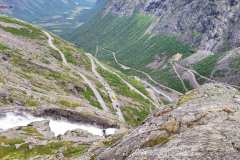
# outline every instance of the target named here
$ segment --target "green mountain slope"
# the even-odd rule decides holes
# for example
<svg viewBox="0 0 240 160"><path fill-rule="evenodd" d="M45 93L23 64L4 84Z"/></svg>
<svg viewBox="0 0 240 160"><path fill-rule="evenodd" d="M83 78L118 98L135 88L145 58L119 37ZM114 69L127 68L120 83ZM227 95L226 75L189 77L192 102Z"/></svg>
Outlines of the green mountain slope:
<svg viewBox="0 0 240 160"><path fill-rule="evenodd" d="M106 126L114 126L122 129L128 127L136 126L142 123L147 116L158 106L152 98L149 91L142 82L126 75L119 71L99 61L82 50L54 35L46 32L27 23L8 17L0 16L0 108L1 112L10 111L23 111L36 114L43 113L43 116L54 116L58 113L68 119L75 121L81 120L85 122ZM47 137L39 133L39 126L30 125L30 126L19 128L14 139L7 133L8 139L0 134L0 142L8 145L7 147L0 145L0 158L5 158L9 156L14 159L27 159L39 156L51 155L64 147L64 156L70 157L78 155L86 151L88 145L80 145L74 141L65 141L53 139L47 140L44 146L38 144ZM33 150L29 149L28 143L25 139L27 135L35 138L40 137L37 144L34 144ZM12 148L13 144L24 143L25 140L27 148Z"/></svg>
<svg viewBox="0 0 240 160"><path fill-rule="evenodd" d="M163 36L152 35L146 31L155 20L155 16L145 15L140 13L136 13L130 17L126 16L121 17L110 14L103 16L99 14L79 28L76 32L75 31L69 39L74 41L74 42L88 51L95 53L97 47L99 48L97 56L102 59L111 61L112 59L111 55L107 51L102 49L103 48L116 52L117 59L124 64L141 70L146 71L151 74L154 78L171 87L180 91L184 91L174 74L171 70L171 66L166 68L161 71L157 70L152 70L146 66L155 60L153 59L157 56L163 59L167 62L177 53L181 53L184 58L192 54L192 48L186 44L179 41L173 36L161 35ZM172 80L176 81L176 84L170 84ZM163 70L171 71L167 73Z"/></svg>
<svg viewBox="0 0 240 160"><path fill-rule="evenodd" d="M41 30L30 25L7 17L0 17L0 30L1 34L0 38L1 50L1 75L1 90L6 94L6 98L1 99L1 106L9 106L18 104L31 109L37 109L46 106L52 106L65 109L76 109L80 107L86 107L95 108L100 111L105 110L97 98L95 92L99 93L111 114L115 117L116 111L113 107L108 90L93 72L92 69L91 58L85 54L83 50L76 48L71 44L53 35L53 43L58 49L57 51L50 46L48 37ZM136 80L121 73L97 61L98 63L94 62L101 77L104 77L105 80L116 94L114 98L118 100L119 105L128 124L135 125L140 123L151 111L155 107L144 86L141 82L136 83ZM142 95L133 90L129 90L129 86L127 86L123 79L139 91ZM67 66L62 63L61 51L67 62ZM100 66L103 66L110 69L106 70ZM129 117L137 117L132 119L128 121ZM137 112L130 111L135 109ZM97 89L94 92L93 88Z"/></svg>
<svg viewBox="0 0 240 160"><path fill-rule="evenodd" d="M140 73L143 71L151 76L156 82L167 86L181 92L185 92L190 88L195 88L204 82L215 81L226 83L233 85L239 85L239 72L236 68L232 59L238 57L239 37L238 38L239 26L239 4L235 1L227 1L223 0L218 2L205 0L203 1L174 0L164 1L158 0L154 1L148 0L111 0L106 3L104 8L93 18L83 25L78 28L68 39L92 53L97 52L97 57L120 69L128 74L134 74L146 79L151 79L145 74ZM131 69L122 67L121 64L130 67ZM225 8L230 8L227 12Z"/></svg>

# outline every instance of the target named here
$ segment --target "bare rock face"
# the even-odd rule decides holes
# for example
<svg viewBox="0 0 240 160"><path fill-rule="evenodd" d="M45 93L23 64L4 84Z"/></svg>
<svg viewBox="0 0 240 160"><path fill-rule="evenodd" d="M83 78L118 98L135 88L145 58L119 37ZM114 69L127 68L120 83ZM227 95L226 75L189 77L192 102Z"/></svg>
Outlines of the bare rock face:
<svg viewBox="0 0 240 160"><path fill-rule="evenodd" d="M86 131L79 129L78 130L70 131L67 132L59 138L63 139L62 140L66 141L70 141L78 143L90 144L100 140L103 138L99 136L95 136Z"/></svg>
<svg viewBox="0 0 240 160"><path fill-rule="evenodd" d="M223 44L228 44L227 49L239 47L239 33L240 35L239 27L240 29L239 20L240 22L239 15L240 3L236 0L144 0L111 0L108 5L107 10L114 14L119 15L131 16L136 10L142 12L146 14L151 14L157 17L157 22L154 22L150 28L151 32L166 35L164 34L177 36L181 40L190 44L202 50L217 51L221 51L226 49L226 45Z"/></svg>
<svg viewBox="0 0 240 160"><path fill-rule="evenodd" d="M8 91L4 89L0 89L0 98L2 99L6 99L9 95L8 96Z"/></svg>
<svg viewBox="0 0 240 160"><path fill-rule="evenodd" d="M47 120L43 120L45 121L40 121L34 122L28 125L30 127L36 128L40 134L44 135L44 137L49 139L54 138L54 134L51 130L49 125L49 121Z"/></svg>
<svg viewBox="0 0 240 160"><path fill-rule="evenodd" d="M44 116L48 116L53 117L57 119L61 119L64 118L70 121L77 122L93 124L106 128L114 127L119 128L125 124L119 123L119 121L114 116L106 112L103 112L103 113L94 108L86 107L82 107L77 110L63 109L55 108L51 107L53 108L46 108L40 109L36 111L32 111L34 115L38 116L39 117Z"/></svg>
<svg viewBox="0 0 240 160"><path fill-rule="evenodd" d="M240 92L233 88L231 88L218 84L206 84L200 88L192 91L183 96L174 107L167 107L155 113L149 118L145 122L143 125L135 129L129 134L125 136L111 147L105 150L97 156L97 159L102 160L146 160L171 159L186 160L199 159L203 160L210 159L227 159L231 160L240 159L240 103L238 103Z"/></svg>

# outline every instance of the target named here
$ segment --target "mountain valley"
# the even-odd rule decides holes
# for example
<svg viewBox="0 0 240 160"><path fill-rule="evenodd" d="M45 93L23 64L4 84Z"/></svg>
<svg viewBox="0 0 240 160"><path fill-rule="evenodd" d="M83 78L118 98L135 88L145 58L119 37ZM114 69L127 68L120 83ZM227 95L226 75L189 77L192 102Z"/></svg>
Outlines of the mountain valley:
<svg viewBox="0 0 240 160"><path fill-rule="evenodd" d="M150 74L157 82L168 86L182 92L195 87L190 79L185 76L187 70L183 70L176 67L178 75L172 64L174 57L178 56L176 65L180 64L186 68L195 70L200 74L214 80L232 85L239 85L239 74L237 64L233 59L238 59L239 55L237 54L239 45L238 34L238 28L239 2L224 0L218 1L180 1L166 0L168 1L154 0L156 1L149 0L145 1L137 0L131 1L111 0L106 4L105 8L74 32L68 39L74 42L88 51L94 53L98 51L97 57L108 62L112 65L121 69L115 62L110 52L115 52L118 61L125 65L130 66L135 69L137 68ZM131 73L146 78L146 76L133 70L125 70L125 73ZM195 75L197 80L202 84L207 81L200 76Z"/></svg>
<svg viewBox="0 0 240 160"><path fill-rule="evenodd" d="M44 0L40 1L22 0L17 1L9 0L0 0L0 33L0 160L196 160L233 160L240 159L240 70L239 27L240 3L235 0L94 0Z"/></svg>
<svg viewBox="0 0 240 160"><path fill-rule="evenodd" d="M37 1L27 0L17 0L19 1L11 0L0 0L0 5L7 6L7 8L0 10L0 14L1 13L15 17L41 26L57 34L62 36L67 35L78 27L83 24L86 19L87 15L91 16L91 9L95 7L96 0L50 0L52 1L46 0Z"/></svg>

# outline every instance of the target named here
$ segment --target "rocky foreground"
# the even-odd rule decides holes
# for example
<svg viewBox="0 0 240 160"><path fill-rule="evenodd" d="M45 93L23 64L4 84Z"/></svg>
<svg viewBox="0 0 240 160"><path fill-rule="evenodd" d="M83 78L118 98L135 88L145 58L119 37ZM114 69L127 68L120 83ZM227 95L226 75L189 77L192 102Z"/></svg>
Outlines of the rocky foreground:
<svg viewBox="0 0 240 160"><path fill-rule="evenodd" d="M193 159L199 159L203 160L210 159L223 159L234 160L240 158L240 125L239 127L240 119L240 92L233 88L231 88L218 84L207 84L196 90L191 91L181 98L175 106L167 106L155 113L145 121L142 125L135 129L108 148L100 152L96 152L96 159L107 160L137 160L180 159L184 160Z"/></svg>
<svg viewBox="0 0 240 160"><path fill-rule="evenodd" d="M143 124L136 128L128 131L121 129L114 135L105 138L92 135L82 130L70 131L62 136L54 137L49 128L48 121L36 122L24 127L17 127L1 133L0 138L1 142L0 147L0 158L5 159L43 159L62 160L69 159L92 160L154 160L179 159L186 160L199 159L203 160L210 159L224 159L233 160L240 159L240 92L236 89L219 84L207 84L197 89L192 91L181 97L179 101L175 104L166 106L154 112Z"/></svg>

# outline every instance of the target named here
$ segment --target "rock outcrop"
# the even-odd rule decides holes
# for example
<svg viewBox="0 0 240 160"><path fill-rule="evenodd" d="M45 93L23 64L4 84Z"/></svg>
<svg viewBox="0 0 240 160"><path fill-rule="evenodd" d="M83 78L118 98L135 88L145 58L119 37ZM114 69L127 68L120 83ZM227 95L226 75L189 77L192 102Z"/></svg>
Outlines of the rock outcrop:
<svg viewBox="0 0 240 160"><path fill-rule="evenodd" d="M120 126L124 126L124 124L119 122L118 119L111 114L107 113L108 112L103 112L93 108L87 107L83 107L76 110L65 109L53 108L48 108L40 109L36 111L32 111L34 115L38 116L39 117L45 117L47 116L52 117L56 119L65 119L70 121L83 123L94 124L102 127L105 128L115 127L120 128Z"/></svg>
<svg viewBox="0 0 240 160"><path fill-rule="evenodd" d="M206 84L200 88L192 91L183 96L175 106L168 106L156 112L144 122L144 124L131 131L128 135L125 136L110 147L104 150L103 152L96 156L98 160L146 160L175 159L182 160L199 159L203 160L208 159L227 159L232 160L240 158L240 143L239 139L240 127L240 106L239 99L240 93L238 90L218 84Z"/></svg>
<svg viewBox="0 0 240 160"><path fill-rule="evenodd" d="M70 131L63 135L55 137L53 132L51 132L49 125L49 121L45 121L34 122L26 126L18 127L10 129L6 131L0 132L0 159L8 159L31 160L47 160L45 159L52 160L63 160L67 159L72 160L86 152L90 146L92 144L103 139L103 137L95 136L87 132L82 130Z"/></svg>

